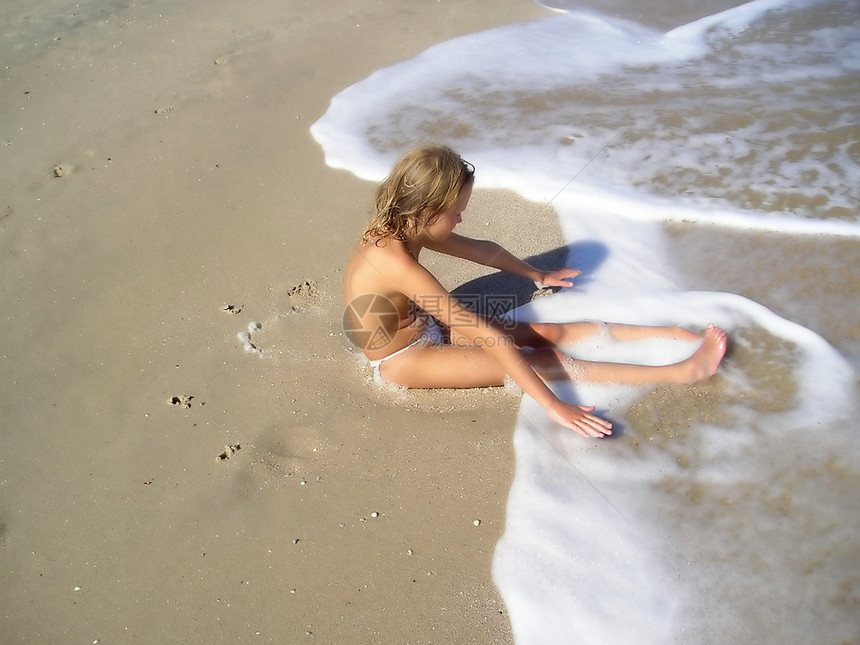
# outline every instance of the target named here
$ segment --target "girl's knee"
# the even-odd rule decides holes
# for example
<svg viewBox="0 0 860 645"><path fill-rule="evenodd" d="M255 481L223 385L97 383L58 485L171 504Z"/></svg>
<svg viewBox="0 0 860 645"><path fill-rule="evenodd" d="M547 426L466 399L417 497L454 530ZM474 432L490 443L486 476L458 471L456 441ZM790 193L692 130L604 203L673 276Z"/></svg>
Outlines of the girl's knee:
<svg viewBox="0 0 860 645"><path fill-rule="evenodd" d="M540 345L557 345L562 337L563 330L561 325L554 323L529 323L528 327L531 332L531 338L524 338L525 342L520 345L542 346Z"/></svg>

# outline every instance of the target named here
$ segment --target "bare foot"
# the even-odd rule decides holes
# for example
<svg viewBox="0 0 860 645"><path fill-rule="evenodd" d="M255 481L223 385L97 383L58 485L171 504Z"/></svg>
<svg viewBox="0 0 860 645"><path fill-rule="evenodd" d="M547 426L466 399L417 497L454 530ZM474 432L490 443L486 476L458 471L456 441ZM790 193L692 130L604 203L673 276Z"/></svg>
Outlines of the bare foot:
<svg viewBox="0 0 860 645"><path fill-rule="evenodd" d="M726 333L720 328L710 323L705 332L702 344L691 357L684 362L687 372L685 380L688 383L694 383L708 379L716 373L727 347Z"/></svg>

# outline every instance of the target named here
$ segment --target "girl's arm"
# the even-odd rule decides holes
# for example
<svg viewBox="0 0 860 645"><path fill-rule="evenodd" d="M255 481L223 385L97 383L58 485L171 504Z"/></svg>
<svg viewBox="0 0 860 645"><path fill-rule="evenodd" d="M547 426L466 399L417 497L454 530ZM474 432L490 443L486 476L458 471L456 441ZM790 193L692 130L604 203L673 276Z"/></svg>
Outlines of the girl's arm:
<svg viewBox="0 0 860 645"><path fill-rule="evenodd" d="M555 421L588 437L600 437L611 433L611 424L591 414L594 408L570 405L560 400L539 377L505 334L488 322L464 307L444 289L434 276L415 261L401 267L396 278L396 288L430 314L469 339L475 344L480 344L503 368L512 379L544 408Z"/></svg>
<svg viewBox="0 0 860 645"><path fill-rule="evenodd" d="M582 273L571 268L566 268L550 271L542 271L530 265L512 254L500 245L492 241L478 240L452 233L447 238L427 244L426 247L438 252L465 259L509 273L530 279L541 286L555 286L568 287L573 286L572 279Z"/></svg>

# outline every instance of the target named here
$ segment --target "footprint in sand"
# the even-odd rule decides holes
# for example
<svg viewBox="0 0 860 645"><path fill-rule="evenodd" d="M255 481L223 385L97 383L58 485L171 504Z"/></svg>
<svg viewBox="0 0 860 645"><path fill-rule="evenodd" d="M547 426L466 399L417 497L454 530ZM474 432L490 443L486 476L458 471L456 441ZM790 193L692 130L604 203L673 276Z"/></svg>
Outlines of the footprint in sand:
<svg viewBox="0 0 860 645"><path fill-rule="evenodd" d="M315 281L307 280L288 289L285 294L281 291L282 297L287 298L285 303L279 303L279 310L286 312L277 316L276 320L291 314L300 314L319 307L323 296ZM254 341L254 335L263 329L263 325L258 322L250 322L246 331L237 332L237 338L243 345L244 350L248 353L255 353L263 356L264 352ZM223 305L222 311L232 314L236 314L242 311L242 307L235 305Z"/></svg>
<svg viewBox="0 0 860 645"><path fill-rule="evenodd" d="M167 401L172 405L187 409L191 407L191 402L194 396L190 395L174 395Z"/></svg>
<svg viewBox="0 0 860 645"><path fill-rule="evenodd" d="M223 450L217 455L216 460L219 461L224 461L229 459L236 453L241 449L241 444L237 443L235 444L225 445Z"/></svg>
<svg viewBox="0 0 860 645"><path fill-rule="evenodd" d="M320 298L320 291L314 281L307 280L289 289L287 293L287 302L289 309L292 313L301 313L317 305Z"/></svg>
<svg viewBox="0 0 860 645"><path fill-rule="evenodd" d="M69 164L57 164L52 169L52 174L54 178L61 178L70 174L73 170L73 166Z"/></svg>
<svg viewBox="0 0 860 645"><path fill-rule="evenodd" d="M232 52L225 54L221 55L213 59L213 63L216 65L223 65L230 62L237 56L237 52Z"/></svg>

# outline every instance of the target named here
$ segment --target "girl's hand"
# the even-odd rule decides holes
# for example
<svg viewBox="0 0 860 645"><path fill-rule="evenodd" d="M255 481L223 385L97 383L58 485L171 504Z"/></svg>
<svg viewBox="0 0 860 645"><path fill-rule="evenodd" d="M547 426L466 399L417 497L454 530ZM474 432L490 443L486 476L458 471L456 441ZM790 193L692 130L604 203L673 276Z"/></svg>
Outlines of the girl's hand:
<svg viewBox="0 0 860 645"><path fill-rule="evenodd" d="M543 273L541 279L535 283L541 287L548 287L552 286L565 287L570 287L574 285L572 279L580 275L581 271L569 267Z"/></svg>
<svg viewBox="0 0 860 645"><path fill-rule="evenodd" d="M612 424L589 413L596 409L592 406L576 406L570 405L560 402L548 410L549 417L564 426L578 432L587 438L595 437L600 438L611 434Z"/></svg>

